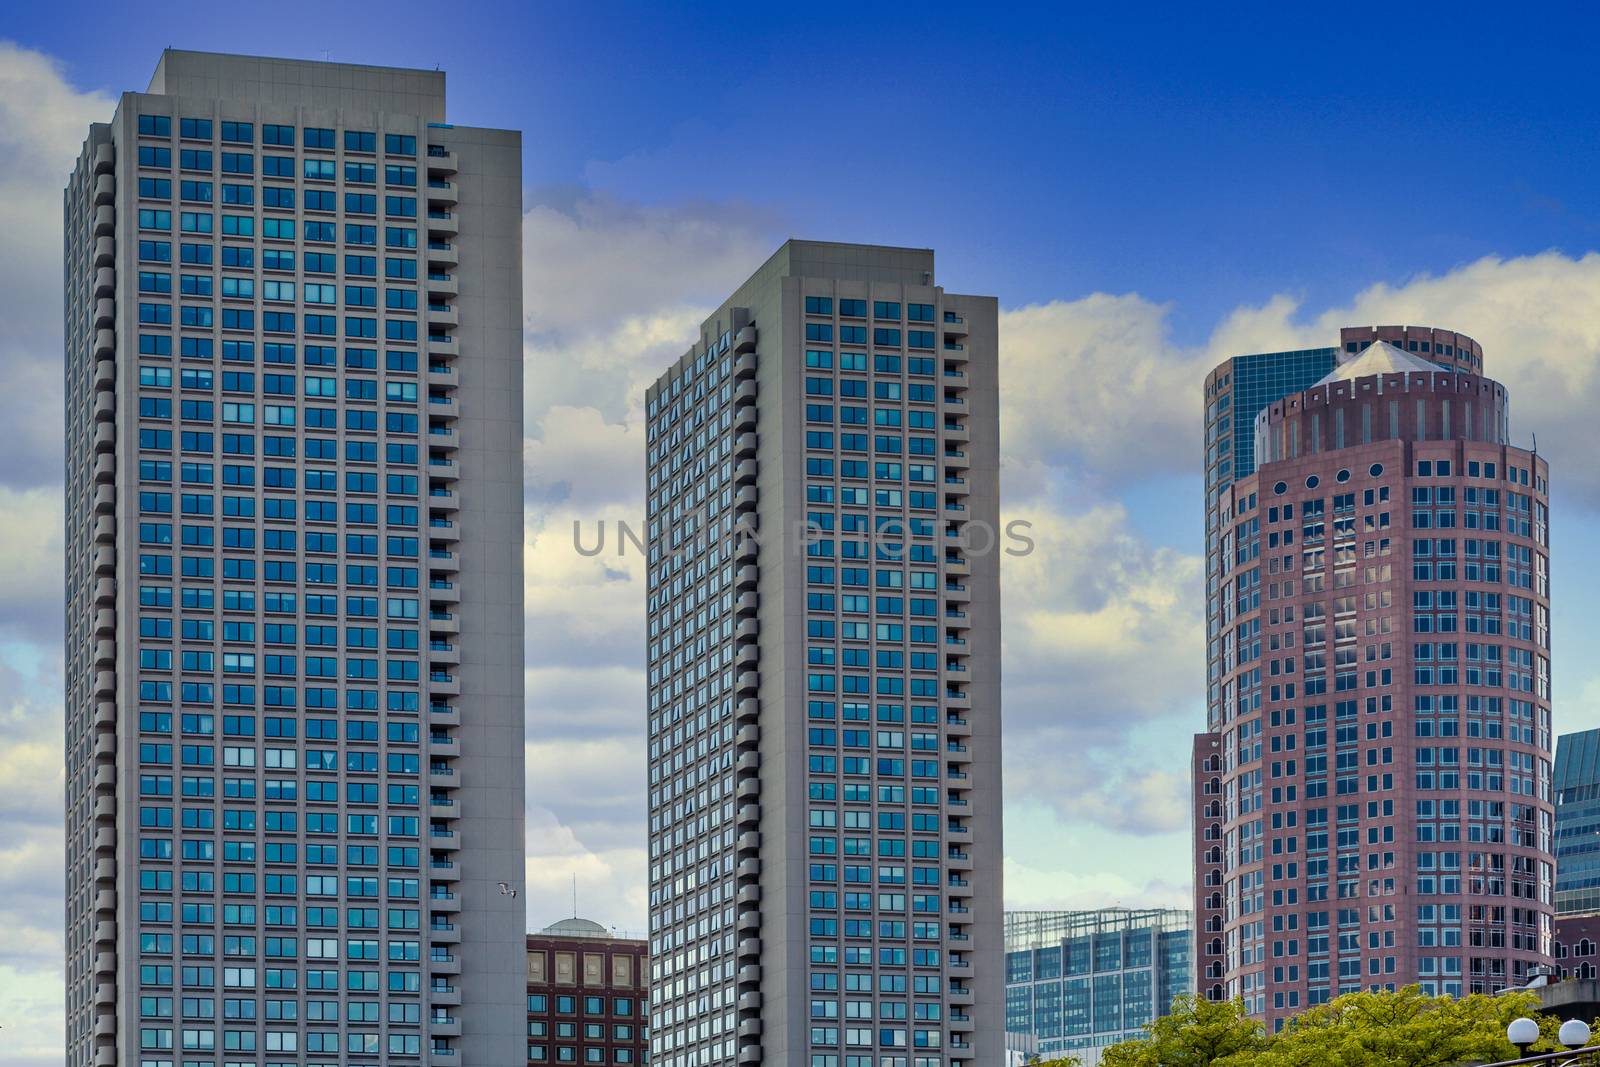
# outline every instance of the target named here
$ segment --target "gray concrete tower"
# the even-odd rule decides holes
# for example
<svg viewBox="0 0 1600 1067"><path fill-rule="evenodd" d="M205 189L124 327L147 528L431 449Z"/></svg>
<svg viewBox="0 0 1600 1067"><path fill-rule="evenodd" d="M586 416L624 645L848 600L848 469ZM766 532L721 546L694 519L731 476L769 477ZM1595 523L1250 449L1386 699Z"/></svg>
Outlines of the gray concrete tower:
<svg viewBox="0 0 1600 1067"><path fill-rule="evenodd" d="M525 1056L523 912L523 805L520 136L446 124L443 73L167 51L146 93L124 93L110 122L93 125L65 194L67 939L67 1063L85 1065L438 1063L501 1067Z"/></svg>
<svg viewBox="0 0 1600 1067"><path fill-rule="evenodd" d="M996 300L951 294L934 284L932 251L789 241L705 322L698 342L648 390L648 667L652 1062L663 1067L927 1067L1000 1062L1003 1052L997 374Z"/></svg>

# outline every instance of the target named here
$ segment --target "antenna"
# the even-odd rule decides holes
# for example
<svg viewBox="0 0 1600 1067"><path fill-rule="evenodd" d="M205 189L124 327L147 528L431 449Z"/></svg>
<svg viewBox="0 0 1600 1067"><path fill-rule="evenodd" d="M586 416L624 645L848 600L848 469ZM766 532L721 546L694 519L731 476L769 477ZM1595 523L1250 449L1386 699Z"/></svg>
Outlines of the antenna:
<svg viewBox="0 0 1600 1067"><path fill-rule="evenodd" d="M572 875L572 887L573 917L578 918L577 897L576 876L575 871Z"/></svg>

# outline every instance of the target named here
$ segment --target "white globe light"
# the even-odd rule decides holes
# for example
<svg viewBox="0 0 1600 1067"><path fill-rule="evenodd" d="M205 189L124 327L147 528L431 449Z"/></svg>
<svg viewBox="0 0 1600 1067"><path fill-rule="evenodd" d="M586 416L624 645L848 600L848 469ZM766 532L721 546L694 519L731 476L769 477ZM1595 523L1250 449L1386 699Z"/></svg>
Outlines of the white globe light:
<svg viewBox="0 0 1600 1067"><path fill-rule="evenodd" d="M1584 1021L1573 1019L1563 1023L1559 1030L1558 1039L1565 1047L1574 1048L1586 1045L1590 1039L1591 1033L1590 1027Z"/></svg>
<svg viewBox="0 0 1600 1067"><path fill-rule="evenodd" d="M1536 1021L1529 1018L1523 1017L1512 1021L1507 1028L1507 1038L1510 1043L1519 1047L1526 1047L1536 1042L1539 1037L1539 1027Z"/></svg>

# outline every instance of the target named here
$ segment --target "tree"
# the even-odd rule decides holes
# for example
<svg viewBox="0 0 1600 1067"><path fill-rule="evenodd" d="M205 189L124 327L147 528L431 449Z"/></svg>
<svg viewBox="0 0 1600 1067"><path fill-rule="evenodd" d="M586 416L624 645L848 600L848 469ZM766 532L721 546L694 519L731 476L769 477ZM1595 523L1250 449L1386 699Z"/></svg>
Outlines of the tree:
<svg viewBox="0 0 1600 1067"><path fill-rule="evenodd" d="M1523 991L1499 996L1429 997L1412 985L1396 992L1349 993L1292 1019L1279 1034L1268 1037L1260 1024L1246 1016L1241 1002L1219 1003L1188 996L1174 1002L1173 1013L1146 1026L1148 1037L1107 1048L1102 1064L1106 1067L1443 1067L1468 1062L1487 1062L1517 1057L1519 1051L1505 1039L1506 1025L1524 1015L1541 1021L1541 1039L1532 1051L1556 1050L1557 1019L1540 1016L1538 996Z"/></svg>
<svg viewBox="0 0 1600 1067"><path fill-rule="evenodd" d="M1251 1062L1253 1067L1443 1067L1470 1061L1491 1061L1514 1058L1520 1053L1505 1037L1508 1023L1521 1015L1540 1019L1538 997L1530 993L1510 993L1500 996L1471 995L1464 998L1426 996L1414 985L1395 992L1364 992L1348 994L1310 1010L1293 1020L1275 1039L1266 1053ZM1544 1020L1541 1046L1552 1047L1556 1020Z"/></svg>
<svg viewBox="0 0 1600 1067"><path fill-rule="evenodd" d="M1148 1024L1146 1039L1114 1045L1106 1049L1101 1061L1103 1067L1219 1067L1229 1062L1242 1063L1267 1048L1268 1042L1262 1025L1245 1014L1242 1001L1215 1002L1193 995L1185 995L1174 1000L1171 1013Z"/></svg>

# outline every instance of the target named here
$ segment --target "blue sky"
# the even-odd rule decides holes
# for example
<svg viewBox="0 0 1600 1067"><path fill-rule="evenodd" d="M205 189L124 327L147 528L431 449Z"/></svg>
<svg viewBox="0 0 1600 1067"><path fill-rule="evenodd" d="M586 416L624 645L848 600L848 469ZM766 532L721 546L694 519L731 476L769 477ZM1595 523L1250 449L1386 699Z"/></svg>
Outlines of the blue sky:
<svg viewBox="0 0 1600 1067"><path fill-rule="evenodd" d="M1005 572L1006 897L1013 907L1183 904L1188 880L1186 749L1204 714L1198 402L1203 373L1227 354L1331 343L1341 324L1424 321L1477 336L1490 373L1510 385L1517 440L1535 431L1553 466L1557 724L1563 730L1600 725L1599 627L1584 610L1600 596L1600 569L1589 565L1600 508L1592 413L1600 403L1600 218L1596 210L1597 17L1580 8L1397 10L1349 5L1311 13L1280 5L1206 10L819 6L778 13L731 5L660 6L425 4L117 7L63 2L17 6L0 32L0 318L7 447L0 462L0 726L0 872L0 1002L18 1007L0 1064L59 1063L60 669L59 193L88 122L109 117L117 91L144 88L163 46L446 69L453 119L525 131L528 882L530 924L563 916L574 876L584 913L625 928L643 923L642 567L573 552L571 522L637 518L642 491L641 387L684 348L704 316L787 236L934 246L946 288L998 294L1002 304L1003 511L1034 522L1040 549Z"/></svg>
<svg viewBox="0 0 1600 1067"><path fill-rule="evenodd" d="M410 27L435 21L437 4L275 4L272 18L245 6L172 4L160 18L137 5L23 4L7 18L16 39L57 56L80 88L142 87L162 45L432 67L448 71L454 115L527 131L527 184L553 198L599 187L645 203L740 200L798 233L935 245L957 286L986 287L1021 303L1104 289L1175 302L1178 339L1206 327L1217 308L1289 290L1323 302L1374 280L1444 270L1483 254L1586 249L1594 240L1595 104L1600 77L1586 48L1596 26L1561 19L1559 7L1512 13L1495 5L1349 5L1309 12L1278 4L1167 8L923 5L913 13L885 6L806 4L753 16L748 5L597 5L467 4L433 32Z"/></svg>

